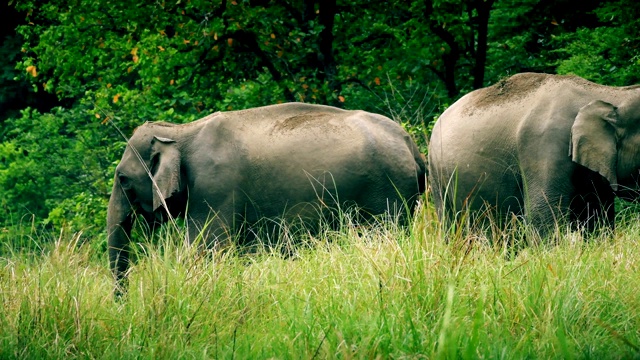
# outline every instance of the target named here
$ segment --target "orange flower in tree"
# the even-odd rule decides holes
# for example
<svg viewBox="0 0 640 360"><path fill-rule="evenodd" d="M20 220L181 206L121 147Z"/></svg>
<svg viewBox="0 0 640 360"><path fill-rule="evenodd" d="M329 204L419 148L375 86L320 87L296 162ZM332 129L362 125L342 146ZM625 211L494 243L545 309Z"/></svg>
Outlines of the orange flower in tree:
<svg viewBox="0 0 640 360"><path fill-rule="evenodd" d="M37 71L36 66L32 65L31 65L26 68L26 72L35 77L37 76Z"/></svg>

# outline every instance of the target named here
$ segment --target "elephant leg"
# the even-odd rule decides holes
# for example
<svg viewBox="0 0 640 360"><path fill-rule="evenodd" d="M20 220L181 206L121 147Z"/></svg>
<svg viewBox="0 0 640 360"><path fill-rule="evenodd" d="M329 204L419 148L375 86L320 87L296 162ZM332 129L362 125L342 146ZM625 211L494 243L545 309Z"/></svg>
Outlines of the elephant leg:
<svg viewBox="0 0 640 360"><path fill-rule="evenodd" d="M615 218L615 195L605 178L598 174L586 169L581 172L589 172L582 175L578 170L573 178L577 193L572 200L571 205L571 210L572 220L580 229L590 233L601 227L614 230Z"/></svg>
<svg viewBox="0 0 640 360"><path fill-rule="evenodd" d="M461 226L464 227L465 218L472 223L475 221L467 219L470 216L474 217L473 211L478 209L473 209L473 199L478 195L465 193L464 189L459 191L456 182L446 182L441 179L433 181L434 185L438 180L438 183L431 190L437 216L439 218L442 228L445 233L457 233Z"/></svg>
<svg viewBox="0 0 640 360"><path fill-rule="evenodd" d="M220 219L213 216L190 216L187 224L188 232L188 244L195 244L201 248L215 249L228 246L233 235L232 231L233 229Z"/></svg>
<svg viewBox="0 0 640 360"><path fill-rule="evenodd" d="M615 216L614 201L614 197L604 198L595 193L578 194L571 202L571 208L572 222L581 230L583 230L587 233L592 233L599 228L607 228L613 230L615 229L614 220Z"/></svg>
<svg viewBox="0 0 640 360"><path fill-rule="evenodd" d="M569 221L568 214L571 197L567 194L572 192L557 189L534 186L526 190L527 195L525 198L525 219L533 228L542 239L552 233L561 225Z"/></svg>

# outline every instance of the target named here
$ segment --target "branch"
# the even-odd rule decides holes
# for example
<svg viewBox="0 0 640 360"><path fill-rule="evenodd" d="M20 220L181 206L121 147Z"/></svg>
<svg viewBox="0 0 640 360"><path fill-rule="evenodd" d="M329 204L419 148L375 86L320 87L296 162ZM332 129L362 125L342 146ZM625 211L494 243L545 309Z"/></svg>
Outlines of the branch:
<svg viewBox="0 0 640 360"><path fill-rule="evenodd" d="M365 89L373 93L374 93L373 89L366 84L362 80L354 78L350 78L339 82L336 85L336 89L341 90L343 85L349 83L353 83L357 84L361 86Z"/></svg>
<svg viewBox="0 0 640 360"><path fill-rule="evenodd" d="M395 40L396 39L394 35L387 33L375 33L377 34L372 34L368 35L365 39L354 42L353 41L353 46L359 47L365 44L366 43L372 42L376 40L383 39Z"/></svg>

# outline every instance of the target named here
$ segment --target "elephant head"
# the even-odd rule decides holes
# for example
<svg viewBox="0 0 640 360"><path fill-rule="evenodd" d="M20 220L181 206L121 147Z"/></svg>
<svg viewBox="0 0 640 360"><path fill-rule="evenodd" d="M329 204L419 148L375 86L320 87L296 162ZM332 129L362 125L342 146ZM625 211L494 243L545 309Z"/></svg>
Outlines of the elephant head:
<svg viewBox="0 0 640 360"><path fill-rule="evenodd" d="M617 195L628 200L636 198L637 194L640 164L640 100L637 96L622 101L619 107L601 100L594 100L580 109L571 130L570 155L573 161L601 174L609 183Z"/></svg>
<svg viewBox="0 0 640 360"><path fill-rule="evenodd" d="M129 253L130 233L136 214L141 214L151 224L160 221L170 215L182 210L178 207L168 206L167 202L175 198L184 191L185 183L182 178L180 149L176 140L154 134L153 126L146 124L136 130L128 143L121 161L116 169L107 215L107 226L110 267L117 281L117 293L124 288L125 274L129 264Z"/></svg>

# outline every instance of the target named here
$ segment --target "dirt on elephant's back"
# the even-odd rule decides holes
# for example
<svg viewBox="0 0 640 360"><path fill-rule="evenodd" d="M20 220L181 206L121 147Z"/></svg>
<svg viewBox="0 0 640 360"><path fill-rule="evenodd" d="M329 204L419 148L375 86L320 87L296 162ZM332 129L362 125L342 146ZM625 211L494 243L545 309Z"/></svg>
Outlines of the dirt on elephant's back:
<svg viewBox="0 0 640 360"><path fill-rule="evenodd" d="M318 127L329 126L329 120L335 117L335 114L323 113L305 113L303 114L297 115L287 118L282 121L275 124L274 130L279 132L292 131L299 128Z"/></svg>
<svg viewBox="0 0 640 360"><path fill-rule="evenodd" d="M519 100L523 98L528 94L539 88L543 82L551 77L547 74L526 73L516 75L500 81L492 86L479 90L475 94L473 105L477 108L481 108L498 105L507 102L511 102Z"/></svg>

